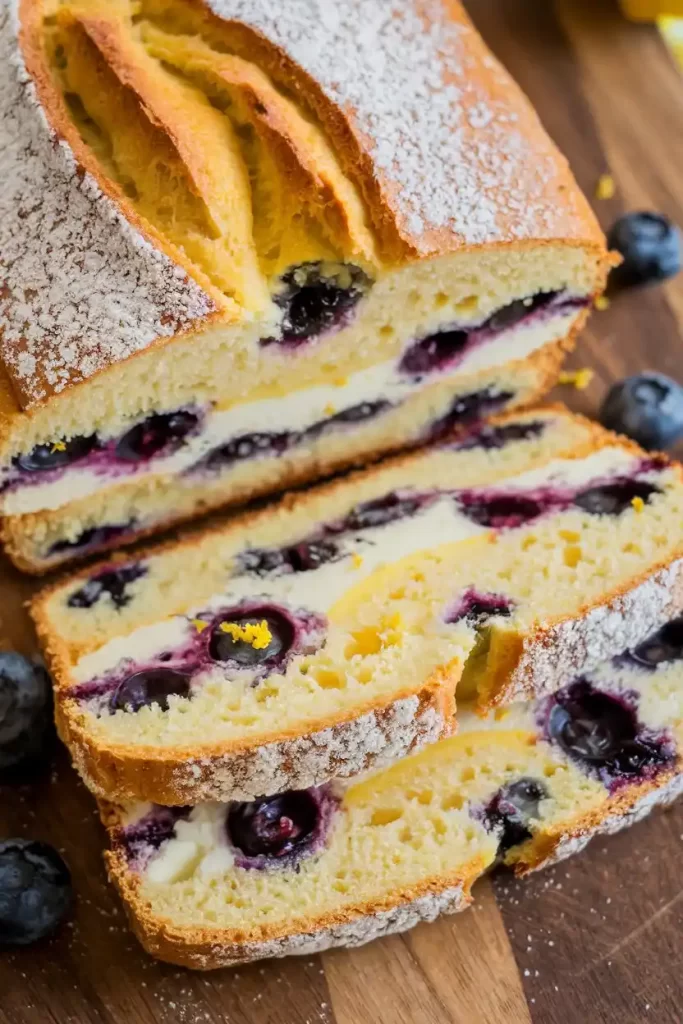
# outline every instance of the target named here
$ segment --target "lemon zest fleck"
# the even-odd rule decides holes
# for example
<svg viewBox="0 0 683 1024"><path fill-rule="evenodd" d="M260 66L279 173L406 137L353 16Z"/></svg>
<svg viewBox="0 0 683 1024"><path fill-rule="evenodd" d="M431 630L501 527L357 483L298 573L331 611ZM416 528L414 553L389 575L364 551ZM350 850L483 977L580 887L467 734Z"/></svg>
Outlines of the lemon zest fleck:
<svg viewBox="0 0 683 1024"><path fill-rule="evenodd" d="M265 619L258 623L246 623L242 625L238 623L230 622L223 622L219 627L221 631L230 635L234 641L243 641L251 645L254 649L259 650L266 649L272 640L272 634Z"/></svg>
<svg viewBox="0 0 683 1024"><path fill-rule="evenodd" d="M645 503L643 498L639 496L634 496L631 501L631 504L637 514L642 513Z"/></svg>
<svg viewBox="0 0 683 1024"><path fill-rule="evenodd" d="M594 371L589 368L584 368L577 371L566 371L561 373L559 379L560 384L573 386L578 390L585 390L590 384L594 375Z"/></svg>
<svg viewBox="0 0 683 1024"><path fill-rule="evenodd" d="M613 198L616 192L616 187L614 179L611 174L602 174L598 180L595 193L596 198L600 200L608 200Z"/></svg>
<svg viewBox="0 0 683 1024"><path fill-rule="evenodd" d="M191 623L199 633L203 632L208 627L208 623L200 619L192 619Z"/></svg>
<svg viewBox="0 0 683 1024"><path fill-rule="evenodd" d="M337 410L335 406L329 403L324 407L323 411L326 416L332 416L336 414Z"/></svg>
<svg viewBox="0 0 683 1024"><path fill-rule="evenodd" d="M345 387L348 383L348 377L341 376L333 380L334 385L338 387Z"/></svg>
<svg viewBox="0 0 683 1024"><path fill-rule="evenodd" d="M65 442L60 440L53 442L51 450L52 453L66 451L66 447L67 447Z"/></svg>
<svg viewBox="0 0 683 1024"><path fill-rule="evenodd" d="M595 298L594 303L594 308L598 311L602 312L606 310L610 307L610 301L608 297L604 295L600 295Z"/></svg>
<svg viewBox="0 0 683 1024"><path fill-rule="evenodd" d="M363 559L361 555L357 553L353 553L352 560L353 566L357 569L361 567L363 563Z"/></svg>

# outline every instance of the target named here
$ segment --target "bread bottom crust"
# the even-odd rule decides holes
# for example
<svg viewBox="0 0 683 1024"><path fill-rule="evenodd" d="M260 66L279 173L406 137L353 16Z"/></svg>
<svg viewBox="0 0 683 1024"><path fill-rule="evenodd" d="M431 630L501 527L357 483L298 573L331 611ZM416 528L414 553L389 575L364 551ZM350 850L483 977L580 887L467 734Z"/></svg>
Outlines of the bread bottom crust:
<svg viewBox="0 0 683 1024"><path fill-rule="evenodd" d="M175 927L171 921L155 915L150 905L139 896L136 878L128 868L121 849L104 853L110 878L123 900L132 929L147 952L154 957L177 965L199 970L211 970L269 958L318 953L334 947L357 947L378 938L408 930L420 923L433 921L442 914L451 914L467 908L472 903L471 886L492 866L479 861L465 865L458 880L453 877L427 880L416 894L396 893L367 906L348 909L334 920L324 914L319 921L310 920L299 930L284 928L271 937L238 941L217 929ZM645 818L656 806L667 806L683 793L683 766L679 765L674 773L653 783L632 787L607 803L600 817L592 816L568 822L561 832L529 845L524 856L513 865L516 874L522 876L556 863L581 851L595 835L615 833Z"/></svg>

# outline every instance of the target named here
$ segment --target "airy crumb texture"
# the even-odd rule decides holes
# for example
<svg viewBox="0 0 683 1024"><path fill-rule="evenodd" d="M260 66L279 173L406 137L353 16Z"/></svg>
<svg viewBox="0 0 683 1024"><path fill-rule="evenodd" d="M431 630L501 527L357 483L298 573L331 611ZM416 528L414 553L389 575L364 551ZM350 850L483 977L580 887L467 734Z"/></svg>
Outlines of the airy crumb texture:
<svg viewBox="0 0 683 1024"><path fill-rule="evenodd" d="M181 0L49 3L38 0L8 0L0 24L3 194L0 221L0 256L5 266L2 357L13 388L2 399L16 419L20 408L37 408L53 395L62 395L62 424L73 411L65 390L154 346L219 321L244 358L258 339L257 325L272 327L283 265L350 258L371 274L440 257L485 250L527 253L552 245L577 264L565 285L583 282L583 296L601 291L609 258L597 223L563 159L548 138L527 101L487 50L457 3L444 0L344 0L324 13L315 0L287 0L274 11L266 0L217 2L209 8ZM143 385L144 374L133 372L115 389L126 406L126 384L133 385L139 405L153 400Z"/></svg>
<svg viewBox="0 0 683 1024"><path fill-rule="evenodd" d="M126 359L159 338L169 338L217 311L213 299L178 266L139 232L113 205L90 174L82 173L71 150L49 127L18 45L20 8L19 0L10 0L0 14L0 119L2 123L2 192L0 224L0 259L3 269L3 300L0 309L0 353L26 404L33 404L62 389L75 378L87 378L110 362Z"/></svg>
<svg viewBox="0 0 683 1024"><path fill-rule="evenodd" d="M99 794L177 804L272 792L364 770L451 728L455 686L460 699L476 698L483 709L556 689L563 681L636 643L683 607L683 564L680 541L669 525L683 517L683 487L679 468L564 411L550 409L504 417L465 438L392 461L191 539L60 583L37 598L32 611L56 682L58 726L88 784ZM240 607L255 609L255 615L284 615L291 635L283 661L260 663L252 650L240 665L214 647L218 621L234 620ZM144 695L134 710L123 710L120 696L139 671L175 671L167 701ZM110 591L98 581L117 571L134 573L129 589ZM633 489L647 498L639 510L630 501ZM531 513L530 521L514 519L516 508ZM490 509L502 510L503 520L490 519ZM210 625L198 635L196 620Z"/></svg>
<svg viewBox="0 0 683 1024"><path fill-rule="evenodd" d="M579 851L595 833L611 833L644 817L656 805L671 802L683 788L680 755L683 691L681 665L676 659L647 668L626 657L605 664L549 701L513 705L483 718L463 713L460 734L340 791L322 848L315 846L256 869L240 863L242 832L234 830L235 805L205 804L182 814L159 844L126 846L126 835L159 813L149 805L119 807L100 805L114 845L107 857L112 879L123 895L135 929L147 949L164 959L206 969L247 960L357 943L432 918L437 913L463 909L474 879L500 859L523 875ZM575 685L588 687L594 699L582 707L603 742L604 765L578 733L553 730L551 708L561 709Z"/></svg>
<svg viewBox="0 0 683 1024"><path fill-rule="evenodd" d="M552 342L527 358L470 374L456 372L424 384L394 407L368 420L345 424L337 431L322 431L318 436L276 454L261 453L255 457L231 463L213 474L199 474L154 472L112 483L83 498L74 498L54 510L7 516L0 520L0 536L11 560L23 571L40 574L77 559L132 542L171 525L224 506L232 506L325 477L350 466L371 463L388 453L420 444L456 410L453 430L467 431L468 404L472 395L490 396L492 406L502 411L524 408L539 400L554 382L565 353L573 344L578 326L586 320L583 313L568 339ZM110 525L133 523L128 531L108 539L105 531L99 535L105 539L81 548L72 546L77 540ZM268 413L279 426L287 420L277 413L277 398ZM307 401L305 393L290 392L286 403ZM458 407L465 411L458 427Z"/></svg>

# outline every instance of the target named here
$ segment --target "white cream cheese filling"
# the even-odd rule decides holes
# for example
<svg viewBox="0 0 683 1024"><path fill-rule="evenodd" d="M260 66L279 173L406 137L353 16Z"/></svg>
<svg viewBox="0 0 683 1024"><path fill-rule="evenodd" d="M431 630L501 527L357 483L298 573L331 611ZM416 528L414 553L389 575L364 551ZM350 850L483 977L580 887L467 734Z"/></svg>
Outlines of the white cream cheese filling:
<svg viewBox="0 0 683 1024"><path fill-rule="evenodd" d="M154 459L127 473L74 466L65 470L54 480L17 486L0 497L0 515L22 515L47 510L54 510L106 488L136 478L160 475L178 475L190 469L211 451L241 436L252 433L302 432L340 412L362 404L382 401L397 404L441 379L439 373L429 374L419 381L399 372L397 361L391 360L352 374L342 385L314 386L274 398L241 402L223 410L208 412L202 430L187 439L180 449L172 454ZM453 379L525 359L547 344L565 337L580 314L573 311L543 318L528 325L522 324L472 348L453 371ZM358 431L365 425L362 420L355 423L339 424L337 430Z"/></svg>
<svg viewBox="0 0 683 1024"><path fill-rule="evenodd" d="M338 538L341 559L324 563L314 570L262 577L247 573L232 577L225 589L185 615L179 615L135 630L128 635L114 638L98 649L81 657L72 670L73 683L79 684L102 676L125 658L142 662L164 651L178 646L194 634L192 620L201 613L212 612L252 599L283 604L291 609L302 608L325 615L347 591L381 567L434 547L465 540L490 532L469 519L459 507L455 492L443 496L416 514L384 525L356 531ZM580 460L555 459L538 469L521 474L506 484L487 486L481 490L524 492L540 487L572 490L597 479L634 472L642 462L638 456L619 447L606 447Z"/></svg>

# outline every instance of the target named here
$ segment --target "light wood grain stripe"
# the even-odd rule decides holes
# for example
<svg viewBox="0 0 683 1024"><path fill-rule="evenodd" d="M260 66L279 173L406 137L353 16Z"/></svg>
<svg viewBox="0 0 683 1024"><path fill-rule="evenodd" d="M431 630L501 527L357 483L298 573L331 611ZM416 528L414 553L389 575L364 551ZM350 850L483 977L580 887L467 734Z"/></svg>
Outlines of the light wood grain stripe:
<svg viewBox="0 0 683 1024"><path fill-rule="evenodd" d="M451 917L445 917L430 925L423 925L404 935L392 937L355 950L329 952L322 957L336 1024L358 1024L362 1021L371 1021L375 1024L531 1024L519 974L490 881L484 878L475 887L475 908Z"/></svg>

